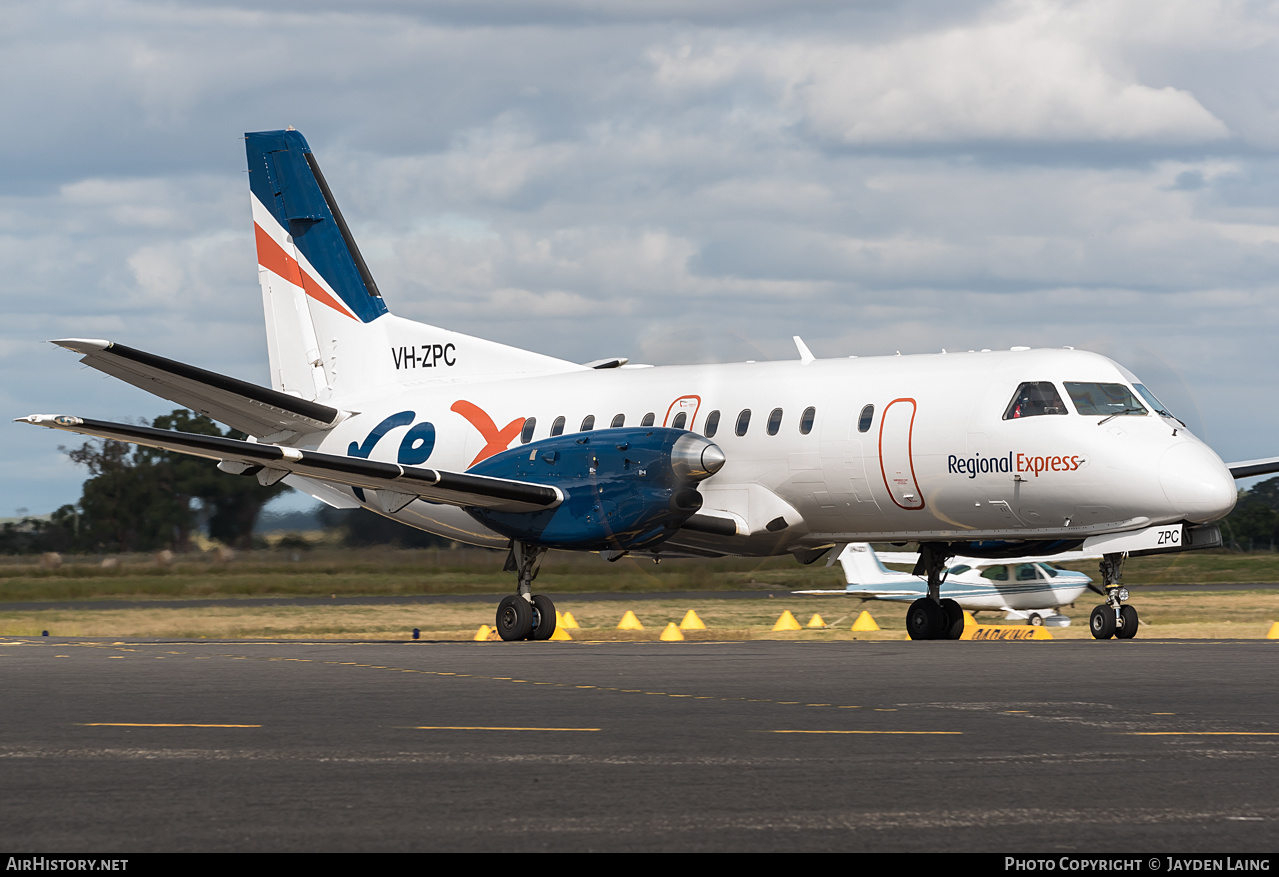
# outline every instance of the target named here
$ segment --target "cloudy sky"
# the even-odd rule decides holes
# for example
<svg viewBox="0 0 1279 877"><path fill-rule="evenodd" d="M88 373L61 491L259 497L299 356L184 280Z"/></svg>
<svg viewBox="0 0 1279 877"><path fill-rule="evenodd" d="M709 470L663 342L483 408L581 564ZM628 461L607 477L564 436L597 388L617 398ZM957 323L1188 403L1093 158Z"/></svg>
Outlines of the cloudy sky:
<svg viewBox="0 0 1279 877"><path fill-rule="evenodd" d="M0 29L0 219L0 410L8 418L43 411L133 421L167 412L169 404L78 365L75 356L43 342L58 337L103 337L265 384L266 357L241 134L296 125L314 148L390 307L399 314L581 362L618 354L652 364L795 357L790 335L800 334L818 357L1028 345L1091 348L1125 362L1229 461L1279 453L1279 6L1273 3L1164 0L833 2L822 0L367 0L361 3L7 0ZM84 475L56 449L72 437L6 423L0 469L0 517L76 501Z"/></svg>

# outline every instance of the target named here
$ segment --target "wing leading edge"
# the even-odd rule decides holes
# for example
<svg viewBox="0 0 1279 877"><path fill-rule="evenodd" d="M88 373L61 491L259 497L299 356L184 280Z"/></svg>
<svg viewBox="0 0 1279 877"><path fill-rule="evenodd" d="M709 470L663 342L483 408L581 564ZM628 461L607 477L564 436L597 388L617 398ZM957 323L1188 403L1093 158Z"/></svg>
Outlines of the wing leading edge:
<svg viewBox="0 0 1279 877"><path fill-rule="evenodd" d="M217 460L224 471L240 474L255 474L267 485L291 473L320 480L378 492L378 502L384 511L392 514L417 498L436 503L511 512L528 512L554 508L562 502L563 494L555 487L528 482L374 461L214 436L207 436L63 415L29 415L15 421Z"/></svg>

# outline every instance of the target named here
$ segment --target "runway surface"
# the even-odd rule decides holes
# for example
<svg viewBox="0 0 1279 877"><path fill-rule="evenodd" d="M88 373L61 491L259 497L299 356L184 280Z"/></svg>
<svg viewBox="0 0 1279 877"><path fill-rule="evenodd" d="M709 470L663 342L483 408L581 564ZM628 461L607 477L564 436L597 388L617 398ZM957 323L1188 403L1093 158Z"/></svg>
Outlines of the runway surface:
<svg viewBox="0 0 1279 877"><path fill-rule="evenodd" d="M1275 694L1279 644L1261 641L786 643L377 643L113 642L9 639L0 641L0 849L13 853L191 851L800 851L1175 852L1260 853L1279 847L1279 722Z"/></svg>

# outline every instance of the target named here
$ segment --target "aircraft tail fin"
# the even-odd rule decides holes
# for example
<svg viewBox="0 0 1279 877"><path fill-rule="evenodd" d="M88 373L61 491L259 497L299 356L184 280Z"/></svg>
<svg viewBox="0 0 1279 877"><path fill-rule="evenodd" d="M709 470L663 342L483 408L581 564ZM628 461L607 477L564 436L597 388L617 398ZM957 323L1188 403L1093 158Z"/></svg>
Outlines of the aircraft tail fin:
<svg viewBox="0 0 1279 877"><path fill-rule="evenodd" d="M849 543L838 558L844 570L846 582L850 585L878 585L890 583L899 584L899 580L883 565L870 545L866 543Z"/></svg>
<svg viewBox="0 0 1279 877"><path fill-rule="evenodd" d="M443 378L554 373L581 369L575 364L452 332L391 315L311 150L301 133L293 129L245 134L259 270L266 318L272 384L275 389L309 400L326 401L343 396L343 387L363 392L407 382Z"/></svg>

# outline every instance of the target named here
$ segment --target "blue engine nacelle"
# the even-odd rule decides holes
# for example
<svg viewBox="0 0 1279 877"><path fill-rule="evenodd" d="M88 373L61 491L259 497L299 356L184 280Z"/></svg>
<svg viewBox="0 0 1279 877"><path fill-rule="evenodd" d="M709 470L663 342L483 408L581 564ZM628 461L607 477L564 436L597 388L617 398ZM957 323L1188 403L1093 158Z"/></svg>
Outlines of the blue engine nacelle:
<svg viewBox="0 0 1279 877"><path fill-rule="evenodd" d="M636 427L599 430L544 439L494 455L469 469L469 473L532 482L560 488L565 500L557 507L536 512L517 513L471 508L466 511L487 527L510 538L546 547L581 550L640 549L656 545L671 535L701 507L702 499L694 484L720 470L726 458L718 446L701 436L681 429Z"/></svg>

